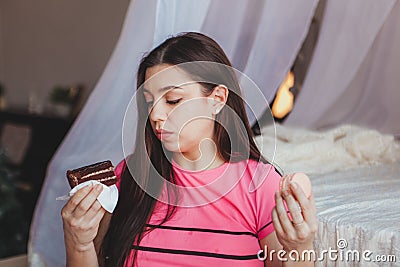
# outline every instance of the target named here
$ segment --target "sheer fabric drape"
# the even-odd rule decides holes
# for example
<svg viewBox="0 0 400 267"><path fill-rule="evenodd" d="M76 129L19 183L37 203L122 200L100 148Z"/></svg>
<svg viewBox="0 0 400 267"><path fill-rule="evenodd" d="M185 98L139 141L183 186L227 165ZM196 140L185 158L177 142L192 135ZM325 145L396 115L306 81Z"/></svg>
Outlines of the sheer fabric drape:
<svg viewBox="0 0 400 267"><path fill-rule="evenodd" d="M398 71L400 67L400 54L398 50L400 43L399 19L400 15L400 1L392 0L379 1L369 0L357 0L351 1L339 0L327 2L326 8L319 38L303 87L296 101L295 106L285 122L285 125L302 127L312 129L330 128L344 123L349 124L355 124L390 134L400 134L400 125L399 121L400 113L400 92L399 88L400 78Z"/></svg>

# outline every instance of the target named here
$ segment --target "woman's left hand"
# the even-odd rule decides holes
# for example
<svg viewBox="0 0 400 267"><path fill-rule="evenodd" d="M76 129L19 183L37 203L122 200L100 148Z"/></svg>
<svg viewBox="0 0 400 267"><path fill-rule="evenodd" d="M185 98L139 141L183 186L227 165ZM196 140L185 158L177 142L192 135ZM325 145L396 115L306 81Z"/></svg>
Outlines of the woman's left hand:
<svg viewBox="0 0 400 267"><path fill-rule="evenodd" d="M304 250L313 249L313 240L318 227L318 222L316 216L316 209L312 192L309 198L307 198L300 186L295 182L291 182L290 185L291 190L286 190L281 194L278 190L275 194L276 205L272 212L272 218L275 230L278 240L283 247L284 250L288 252L292 250L296 250L300 253ZM284 205L284 201L285 201L289 210L292 220L291 220L287 211Z"/></svg>

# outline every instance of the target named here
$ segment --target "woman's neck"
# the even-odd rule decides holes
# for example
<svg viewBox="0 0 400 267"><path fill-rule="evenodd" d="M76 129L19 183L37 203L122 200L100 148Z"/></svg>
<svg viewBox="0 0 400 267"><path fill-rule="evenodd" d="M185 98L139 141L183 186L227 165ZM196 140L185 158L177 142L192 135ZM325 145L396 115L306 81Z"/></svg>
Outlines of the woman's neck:
<svg viewBox="0 0 400 267"><path fill-rule="evenodd" d="M182 168L187 170L198 171L202 170L213 169L220 166L224 163L224 160L220 157L214 144L210 144L210 142L201 142L200 149L201 150L197 149L191 152L179 153L173 153L173 158L176 163Z"/></svg>

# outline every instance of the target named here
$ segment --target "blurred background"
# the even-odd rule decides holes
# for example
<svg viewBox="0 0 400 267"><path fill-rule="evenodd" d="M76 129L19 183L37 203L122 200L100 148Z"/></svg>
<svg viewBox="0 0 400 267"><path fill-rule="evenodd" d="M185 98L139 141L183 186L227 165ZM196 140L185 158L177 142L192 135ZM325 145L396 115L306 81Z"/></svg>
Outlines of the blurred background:
<svg viewBox="0 0 400 267"><path fill-rule="evenodd" d="M33 212L43 181L48 163L71 126L102 73L118 39L129 1L125 0L109 1L101 0L91 1L59 1L41 0L37 1L3 0L0 3L0 214L0 258L26 253L28 234Z"/></svg>

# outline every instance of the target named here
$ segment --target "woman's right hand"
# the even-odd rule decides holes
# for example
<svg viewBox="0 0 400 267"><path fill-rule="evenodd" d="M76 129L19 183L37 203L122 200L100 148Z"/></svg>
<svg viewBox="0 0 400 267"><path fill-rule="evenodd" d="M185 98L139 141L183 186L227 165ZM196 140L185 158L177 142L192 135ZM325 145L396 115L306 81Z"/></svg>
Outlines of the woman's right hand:
<svg viewBox="0 0 400 267"><path fill-rule="evenodd" d="M67 248L79 251L84 251L93 247L93 241L97 234L100 222L104 215L105 211L97 200L97 198L103 189L102 185L98 184L94 186L90 185L86 186L77 191L69 200L63 208L61 212L63 223L65 241Z"/></svg>

